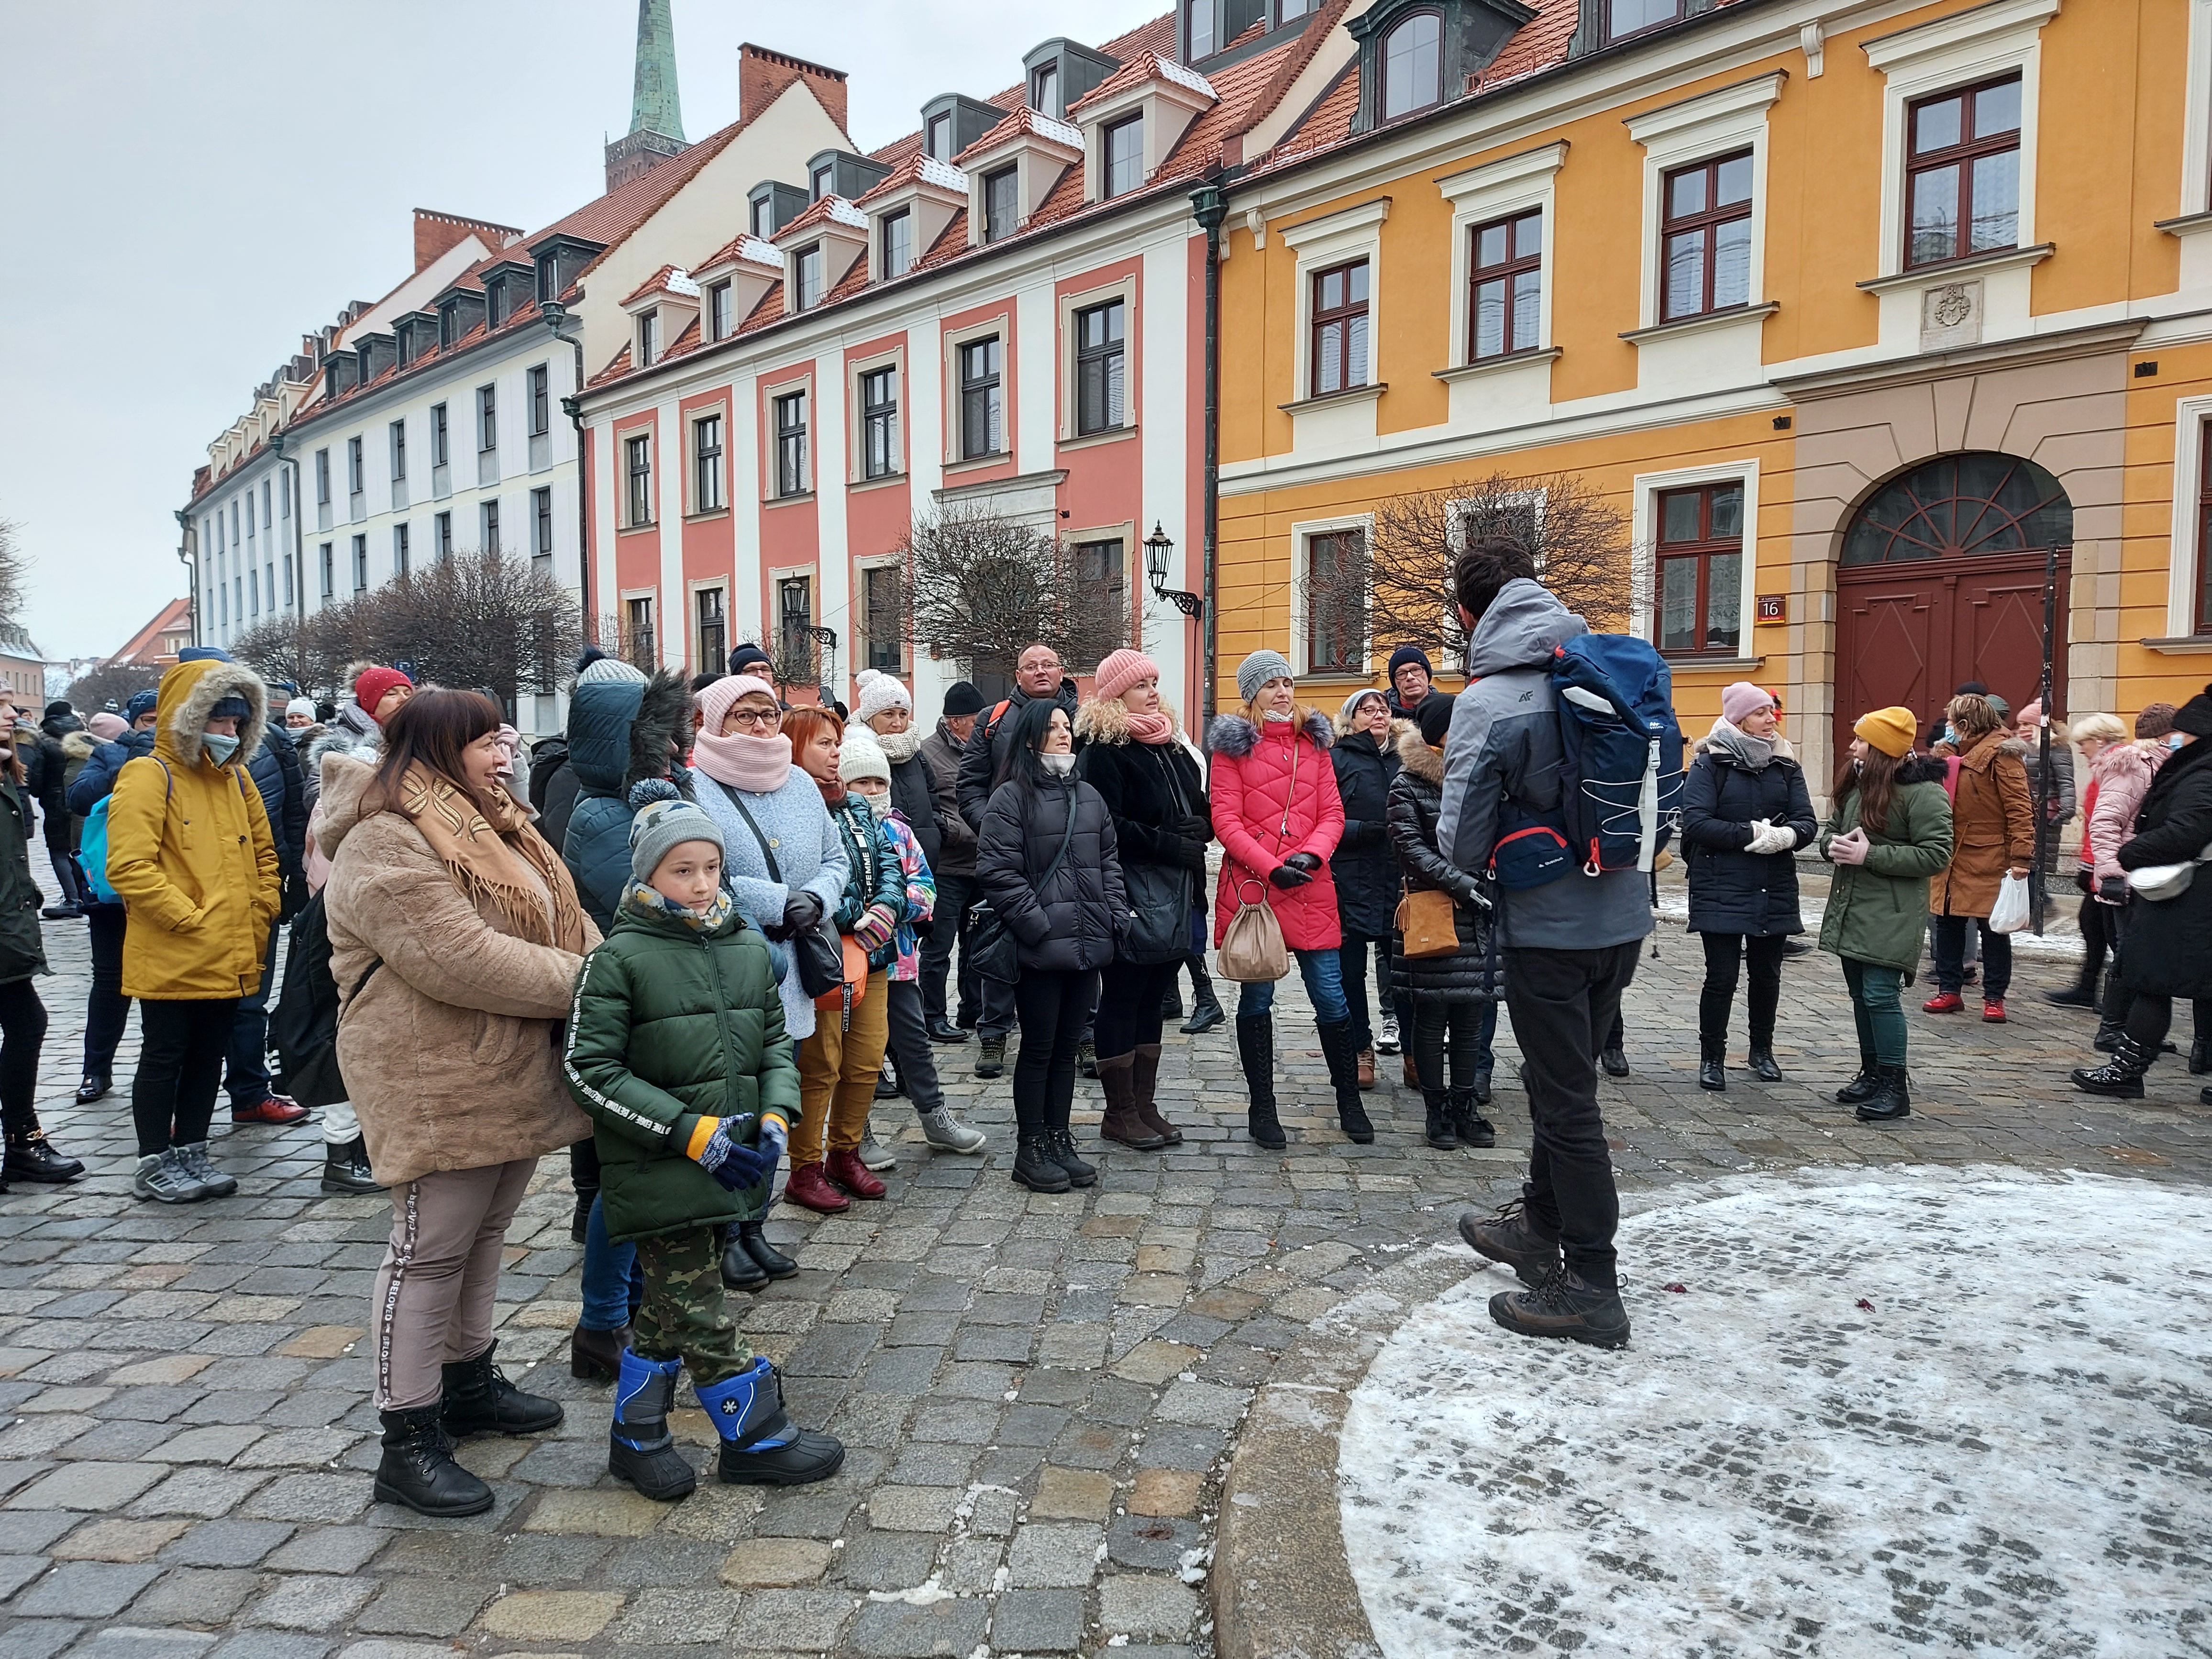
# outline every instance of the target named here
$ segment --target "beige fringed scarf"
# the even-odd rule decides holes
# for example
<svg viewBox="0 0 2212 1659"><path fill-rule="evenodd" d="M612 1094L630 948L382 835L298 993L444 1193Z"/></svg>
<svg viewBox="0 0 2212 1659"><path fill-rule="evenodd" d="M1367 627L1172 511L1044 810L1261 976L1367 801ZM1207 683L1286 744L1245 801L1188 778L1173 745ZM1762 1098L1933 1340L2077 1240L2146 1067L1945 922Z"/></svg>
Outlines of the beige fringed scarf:
<svg viewBox="0 0 2212 1659"><path fill-rule="evenodd" d="M584 917L572 879L562 861L529 822L529 815L502 788L494 786L489 811L449 780L418 763L410 766L401 780L398 808L412 822L472 902L488 896L521 938L581 956L585 947Z"/></svg>

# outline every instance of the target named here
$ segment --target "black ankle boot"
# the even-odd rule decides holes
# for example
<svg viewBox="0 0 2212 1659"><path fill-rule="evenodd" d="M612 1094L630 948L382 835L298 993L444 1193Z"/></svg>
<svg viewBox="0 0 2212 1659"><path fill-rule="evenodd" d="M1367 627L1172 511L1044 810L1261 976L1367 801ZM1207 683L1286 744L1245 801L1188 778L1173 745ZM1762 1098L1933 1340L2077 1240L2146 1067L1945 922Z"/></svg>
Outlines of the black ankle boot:
<svg viewBox="0 0 2212 1659"><path fill-rule="evenodd" d="M2093 1048L2100 1053L2117 1053L2124 1031L2124 1019L2100 1014L2098 1029L2093 1040Z"/></svg>
<svg viewBox="0 0 2212 1659"><path fill-rule="evenodd" d="M1200 1035L1224 1023L1225 1015L1202 960L1194 958L1188 963L1194 990L1193 1008L1189 1018L1180 1028L1184 1035Z"/></svg>
<svg viewBox="0 0 2212 1659"><path fill-rule="evenodd" d="M1701 1054L1698 1072L1698 1085L1703 1089L1713 1091L1725 1091L1727 1081L1723 1044L1711 1040L1700 1039Z"/></svg>
<svg viewBox="0 0 2212 1659"><path fill-rule="evenodd" d="M1030 1191L1052 1194L1069 1192L1072 1185L1066 1172L1054 1157L1048 1136L1023 1136L1018 1139L1016 1158L1011 1172L1012 1180Z"/></svg>
<svg viewBox="0 0 2212 1659"><path fill-rule="evenodd" d="M2120 1098L2141 1099L2145 1093L2143 1079L2156 1055L2123 1032L2112 1059L2102 1066L2094 1068L2077 1068L2071 1073L2071 1081L2085 1092Z"/></svg>
<svg viewBox="0 0 2212 1659"><path fill-rule="evenodd" d="M1859 1073L1852 1080L1835 1091L1832 1097L1838 1103L1856 1105L1872 1098L1880 1087L1880 1066L1871 1057L1863 1055Z"/></svg>
<svg viewBox="0 0 2212 1659"><path fill-rule="evenodd" d="M65 1183L83 1174L85 1166L81 1161L58 1152L48 1142L42 1130L33 1129L24 1134L7 1136L4 1159L4 1178L39 1183Z"/></svg>
<svg viewBox="0 0 2212 1659"><path fill-rule="evenodd" d="M1071 1185L1077 1188L1087 1188L1096 1183L1097 1174L1097 1168L1078 1155L1070 1130L1063 1128L1052 1133L1048 1139L1049 1154L1066 1174Z"/></svg>
<svg viewBox="0 0 2212 1659"><path fill-rule="evenodd" d="M736 1231L746 1251L772 1280L795 1276L799 1271L799 1265L765 1239L763 1219L757 1218L738 1224Z"/></svg>
<svg viewBox="0 0 2212 1659"><path fill-rule="evenodd" d="M1348 1020L1330 1024L1316 1022L1334 1091L1340 1127L1347 1139L1357 1144L1370 1144L1374 1139L1374 1129L1365 1112L1358 1079L1358 1057L1351 1024Z"/></svg>
<svg viewBox="0 0 2212 1659"><path fill-rule="evenodd" d="M1459 1143L1454 1128L1450 1107L1450 1095L1445 1091L1423 1089L1422 1092L1425 1111L1425 1138L1428 1146L1437 1150L1454 1150Z"/></svg>
<svg viewBox="0 0 2212 1659"><path fill-rule="evenodd" d="M2188 1054L2187 1070L2190 1074L2199 1075L2212 1072L2212 1034L2200 1032L2194 1036Z"/></svg>
<svg viewBox="0 0 2212 1659"><path fill-rule="evenodd" d="M495 1494L488 1486L453 1460L451 1443L441 1423L441 1406L434 1404L401 1412L382 1412L382 1455L373 1482L375 1499L436 1516L460 1516L482 1513L494 1506Z"/></svg>
<svg viewBox="0 0 2212 1659"><path fill-rule="evenodd" d="M725 1288L733 1291L752 1292L765 1287L769 1282L769 1277L745 1247L737 1226L732 1225L726 1230L720 1266L720 1275Z"/></svg>
<svg viewBox="0 0 2212 1659"><path fill-rule="evenodd" d="M342 1195L362 1195L384 1190L374 1178L363 1138L357 1134L349 1143L327 1145L325 1164L319 1187L324 1193Z"/></svg>
<svg viewBox="0 0 2212 1659"><path fill-rule="evenodd" d="M1784 1081L1784 1075L1771 1052L1771 1035L1764 1040L1754 1038L1749 1046L1747 1060L1748 1068L1756 1079L1765 1083Z"/></svg>
<svg viewBox="0 0 2212 1659"><path fill-rule="evenodd" d="M1906 1067L1883 1066L1879 1068L1877 1089L1873 1095L1856 1107L1856 1115L1862 1121L1880 1122L1900 1120L1911 1115Z"/></svg>
<svg viewBox="0 0 2212 1659"><path fill-rule="evenodd" d="M560 1425L564 1413L558 1401L524 1393L512 1383L495 1363L495 1341L474 1358L447 1363L442 1367L444 1391L441 1420L447 1431L458 1437L477 1433L523 1434L545 1432Z"/></svg>
<svg viewBox="0 0 2212 1659"><path fill-rule="evenodd" d="M1455 1136L1462 1146L1479 1149L1487 1149L1496 1145L1496 1127L1480 1115L1473 1088L1460 1088L1449 1091L1449 1107Z"/></svg>
<svg viewBox="0 0 2212 1659"><path fill-rule="evenodd" d="M1279 1124L1273 1087L1273 1063L1272 1013L1265 1013L1249 1018L1240 1016L1236 1024L1240 1060L1248 1091L1248 1135L1257 1144L1270 1151L1280 1151L1288 1145Z"/></svg>

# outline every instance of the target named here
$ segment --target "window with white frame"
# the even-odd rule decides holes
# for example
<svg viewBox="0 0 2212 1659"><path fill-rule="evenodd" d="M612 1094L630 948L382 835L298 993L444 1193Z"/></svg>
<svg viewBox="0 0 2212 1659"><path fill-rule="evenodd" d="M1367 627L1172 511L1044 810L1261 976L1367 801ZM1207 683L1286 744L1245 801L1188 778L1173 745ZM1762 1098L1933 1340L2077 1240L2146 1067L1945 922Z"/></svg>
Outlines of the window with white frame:
<svg viewBox="0 0 2212 1659"><path fill-rule="evenodd" d="M903 210L884 216L881 222L881 272L884 279L888 280L902 276L911 269L915 258L913 216L910 210Z"/></svg>
<svg viewBox="0 0 2212 1659"><path fill-rule="evenodd" d="M640 315L635 319L635 353L638 367L648 366L658 361L660 350L660 325L658 307Z"/></svg>
<svg viewBox="0 0 2212 1659"><path fill-rule="evenodd" d="M1631 138L1644 149L1643 280L1640 327L1741 313L1765 316L1763 254L1767 114L1786 77L1777 71L1636 116L1627 121Z"/></svg>
<svg viewBox="0 0 2212 1659"><path fill-rule="evenodd" d="M1544 216L1540 209L1505 216L1470 228L1469 361L1480 362L1536 349L1542 338L1542 313Z"/></svg>
<svg viewBox="0 0 2212 1659"><path fill-rule="evenodd" d="M624 439L623 447L625 465L627 526L634 528L649 525L653 519L652 494L652 445L650 434L642 433Z"/></svg>
<svg viewBox="0 0 2212 1659"><path fill-rule="evenodd" d="M1365 609L1361 599L1364 592L1365 530L1356 526L1310 534L1306 539L1304 635L1306 672L1317 673L1359 672L1364 665Z"/></svg>
<svg viewBox="0 0 2212 1659"><path fill-rule="evenodd" d="M773 398L775 494L779 498L805 495L810 488L808 444L808 395L803 388Z"/></svg>
<svg viewBox="0 0 2212 1659"><path fill-rule="evenodd" d="M1001 342L995 334L959 344L956 352L958 368L958 453L962 459L977 459L1004 453L1004 409Z"/></svg>
<svg viewBox="0 0 2212 1659"><path fill-rule="evenodd" d="M1126 424L1126 374L1125 302L1119 298L1076 312L1074 318L1076 373L1076 431L1079 436L1121 428Z"/></svg>
<svg viewBox="0 0 2212 1659"><path fill-rule="evenodd" d="M896 560L882 560L862 565L860 569L861 641L860 652L860 665L899 677L907 672L904 645L904 593L902 568Z"/></svg>
<svg viewBox="0 0 2212 1659"><path fill-rule="evenodd" d="M728 647L726 591L720 585L696 588L694 597L695 628L695 664L701 672L720 672L726 665Z"/></svg>
<svg viewBox="0 0 2212 1659"><path fill-rule="evenodd" d="M1755 460L1639 475L1632 481L1631 603L1633 630L1646 636L1666 655L1725 660L1740 658L1750 642L1749 621L1755 575L1758 467Z"/></svg>
<svg viewBox="0 0 2212 1659"><path fill-rule="evenodd" d="M721 511L726 505L724 484L724 419L720 410L697 417L692 423L693 478L693 512L701 514Z"/></svg>
<svg viewBox="0 0 2212 1659"><path fill-rule="evenodd" d="M865 369L859 374L861 465L860 474L864 481L888 477L903 470L903 458L900 442L898 372L896 362Z"/></svg>
<svg viewBox="0 0 2212 1659"><path fill-rule="evenodd" d="M2168 601L2164 637L2192 639L2212 638L2212 395L2179 398L2175 404Z"/></svg>
<svg viewBox="0 0 2212 1659"><path fill-rule="evenodd" d="M1137 189L1144 181L1144 117L1140 112L1108 125L1103 133L1104 177L1104 195L1110 198Z"/></svg>
<svg viewBox="0 0 2212 1659"><path fill-rule="evenodd" d="M824 256L821 245L817 243L798 251L792 258L797 309L806 310L819 305L824 294Z"/></svg>
<svg viewBox="0 0 2212 1659"><path fill-rule="evenodd" d="M720 341L729 337L733 329L732 283L726 281L714 284L708 289L708 337L710 341Z"/></svg>
<svg viewBox="0 0 2212 1659"><path fill-rule="evenodd" d="M1387 196L1282 228L1279 233L1297 259L1295 383L1301 400L1370 386L1379 391L1371 347L1376 337L1381 250L1380 227L1390 210Z"/></svg>

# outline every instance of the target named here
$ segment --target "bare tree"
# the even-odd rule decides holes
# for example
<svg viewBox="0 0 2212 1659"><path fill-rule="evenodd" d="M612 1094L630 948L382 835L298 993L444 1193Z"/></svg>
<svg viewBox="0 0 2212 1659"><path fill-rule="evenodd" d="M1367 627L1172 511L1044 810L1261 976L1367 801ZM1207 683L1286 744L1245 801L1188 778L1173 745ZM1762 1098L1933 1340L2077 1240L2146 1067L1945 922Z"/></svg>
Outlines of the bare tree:
<svg viewBox="0 0 2212 1659"><path fill-rule="evenodd" d="M106 708L111 703L118 714L130 698L139 691L156 688L162 671L159 667L127 663L110 663L94 667L70 683L65 695L80 714L88 714Z"/></svg>
<svg viewBox="0 0 2212 1659"><path fill-rule="evenodd" d="M1039 641L1053 647L1069 667L1091 665L1127 641L1129 614L1126 589L1114 574L1086 568L1077 548L995 514L969 507L947 507L915 520L900 546L905 556L906 609L915 639L940 655L961 660L969 672L1012 675L1023 647Z"/></svg>
<svg viewBox="0 0 2212 1659"><path fill-rule="evenodd" d="M309 694L327 693L337 683L345 656L343 606L304 617L278 616L248 630L228 646L231 655L272 684L289 682Z"/></svg>
<svg viewBox="0 0 2212 1659"><path fill-rule="evenodd" d="M25 600L25 586L29 564L29 557L21 549L17 525L7 520L0 520L0 627L20 628Z"/></svg>
<svg viewBox="0 0 2212 1659"><path fill-rule="evenodd" d="M1578 474L1529 477L1496 474L1384 499L1376 504L1373 529L1363 554L1305 578L1309 616L1328 614L1313 607L1364 605L1377 646L1415 645L1454 662L1462 660L1467 640L1449 592L1454 556L1473 538L1503 535L1521 541L1534 554L1544 585L1597 629L1618 629L1626 624L1633 605L1628 525L1621 510Z"/></svg>

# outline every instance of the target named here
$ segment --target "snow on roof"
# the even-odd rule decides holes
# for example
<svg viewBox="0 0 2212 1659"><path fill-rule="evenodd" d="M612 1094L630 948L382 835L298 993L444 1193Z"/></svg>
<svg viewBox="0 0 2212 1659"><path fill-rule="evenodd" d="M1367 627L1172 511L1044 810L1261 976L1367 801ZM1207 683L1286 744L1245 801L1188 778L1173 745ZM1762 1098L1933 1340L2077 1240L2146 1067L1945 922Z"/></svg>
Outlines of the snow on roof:
<svg viewBox="0 0 2212 1659"><path fill-rule="evenodd" d="M940 187L964 192L968 187L967 175L962 170L942 160L925 155L919 158L918 174L921 181Z"/></svg>
<svg viewBox="0 0 2212 1659"><path fill-rule="evenodd" d="M781 253L769 242L749 234L738 238L734 246L735 257L744 262L774 268L780 271L783 264Z"/></svg>
<svg viewBox="0 0 2212 1659"><path fill-rule="evenodd" d="M1161 75L1169 80L1209 98L1215 97L1214 90L1208 81L1196 71L1173 59L1155 55L1154 60Z"/></svg>
<svg viewBox="0 0 2212 1659"><path fill-rule="evenodd" d="M866 230L868 227L868 217L860 211L846 198L833 196L825 199L827 216L842 224Z"/></svg>

